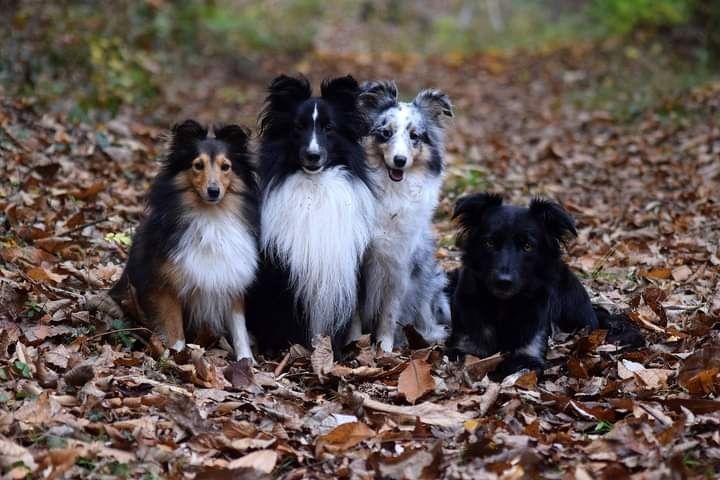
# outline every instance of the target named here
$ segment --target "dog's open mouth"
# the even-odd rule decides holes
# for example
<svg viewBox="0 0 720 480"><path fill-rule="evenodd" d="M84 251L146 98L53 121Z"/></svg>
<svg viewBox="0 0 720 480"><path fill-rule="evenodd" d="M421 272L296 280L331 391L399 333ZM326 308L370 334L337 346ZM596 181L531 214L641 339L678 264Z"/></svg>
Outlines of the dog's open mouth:
<svg viewBox="0 0 720 480"><path fill-rule="evenodd" d="M388 172L390 179L396 182L399 182L403 180L404 176L404 171L400 169L396 169L394 168L388 167Z"/></svg>

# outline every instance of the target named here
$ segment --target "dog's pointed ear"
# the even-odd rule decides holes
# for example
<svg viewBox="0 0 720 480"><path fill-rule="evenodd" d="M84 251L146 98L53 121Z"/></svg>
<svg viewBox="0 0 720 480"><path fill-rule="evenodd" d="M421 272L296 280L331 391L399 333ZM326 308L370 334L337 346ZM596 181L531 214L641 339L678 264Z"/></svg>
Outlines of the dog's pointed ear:
<svg viewBox="0 0 720 480"><path fill-rule="evenodd" d="M381 80L377 81L369 81L363 82L360 86L361 93L359 99L360 107L371 116L392 106L397 104L398 100L398 90L394 81L390 80Z"/></svg>
<svg viewBox="0 0 720 480"><path fill-rule="evenodd" d="M358 105L358 97L360 94L360 88L357 82L351 75L324 80L321 85L321 94L322 98L346 111L351 111L356 109Z"/></svg>
<svg viewBox="0 0 720 480"><path fill-rule="evenodd" d="M577 233L574 221L572 217L560 204L544 199L537 198L532 200L529 207L530 213L541 221L551 236L560 243L563 243L571 237L577 237Z"/></svg>
<svg viewBox="0 0 720 480"><path fill-rule="evenodd" d="M204 127L197 122L191 119L188 119L183 122L174 125L171 132L173 143L181 143L195 141L204 139L207 135L207 128Z"/></svg>
<svg viewBox="0 0 720 480"><path fill-rule="evenodd" d="M458 224L460 228L457 238L457 243L460 248L464 246L470 233L479 225L483 217L490 208L498 207L502 205L503 200L500 195L486 192L464 196L457 200L452 217Z"/></svg>
<svg viewBox="0 0 720 480"><path fill-rule="evenodd" d="M215 138L224 142L230 147L231 152L242 152L246 151L248 142L250 135L250 130L245 127L233 124L220 126L215 129Z"/></svg>
<svg viewBox="0 0 720 480"><path fill-rule="evenodd" d="M311 97L312 91L309 82L304 76L292 77L285 75L281 75L272 80L268 90L269 94L266 100L272 110L278 112L291 112L301 103Z"/></svg>
<svg viewBox="0 0 720 480"><path fill-rule="evenodd" d="M448 95L441 91L436 89L426 89L419 92L413 102L413 104L419 108L429 111L434 118L439 121L444 116L449 117L453 117L454 115L451 101Z"/></svg>

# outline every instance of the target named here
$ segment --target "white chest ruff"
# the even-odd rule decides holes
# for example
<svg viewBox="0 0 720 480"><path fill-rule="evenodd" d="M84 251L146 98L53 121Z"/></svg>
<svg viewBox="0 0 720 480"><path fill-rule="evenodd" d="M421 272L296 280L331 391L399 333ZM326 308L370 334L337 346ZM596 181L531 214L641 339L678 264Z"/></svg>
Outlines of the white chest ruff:
<svg viewBox="0 0 720 480"><path fill-rule="evenodd" d="M245 223L231 212L218 211L198 213L192 216L176 247L171 254L170 260L181 284L176 286L182 299L190 310L191 315L190 322L208 322L219 326L223 324L230 313L232 301L242 295L254 279L258 260L257 243Z"/></svg>
<svg viewBox="0 0 720 480"><path fill-rule="evenodd" d="M357 279L361 259L369 243L373 224L374 200L372 193L363 182L355 178L343 167L333 167L313 176L300 172L287 177L282 184L269 191L264 200L261 218L261 244L263 249L288 269L296 300L302 304L309 322L312 335L321 334L332 335L349 319L356 307L357 297Z"/></svg>
<svg viewBox="0 0 720 480"><path fill-rule="evenodd" d="M388 178L387 172L384 166L373 171L373 176L378 189L378 204L373 239L374 250L385 252L389 255L396 256L399 251L406 252L409 257L426 230L430 227L433 213L437 204L442 180L441 176L434 177L422 172L408 172L405 179L400 182L394 182Z"/></svg>

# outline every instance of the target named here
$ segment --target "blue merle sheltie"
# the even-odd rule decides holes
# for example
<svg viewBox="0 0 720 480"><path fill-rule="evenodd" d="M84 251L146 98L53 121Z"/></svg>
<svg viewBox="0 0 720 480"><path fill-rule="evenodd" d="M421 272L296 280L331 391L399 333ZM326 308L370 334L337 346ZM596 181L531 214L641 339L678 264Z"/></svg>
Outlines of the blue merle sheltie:
<svg viewBox="0 0 720 480"><path fill-rule="evenodd" d="M187 338L211 334L217 336L229 334L236 358L253 358L245 320L245 294L254 279L258 261L258 189L254 171L247 152L248 130L232 124L216 129L211 137L206 129L191 119L172 128L168 151L161 168L150 189L146 216L135 234L125 270L110 294L132 316L154 329L172 349L183 350Z"/></svg>
<svg viewBox="0 0 720 480"><path fill-rule="evenodd" d="M454 115L449 97L439 90L424 89L410 102L399 101L396 84L388 80L363 83L360 103L372 123L366 145L371 177L376 187L376 217L371 244L363 268L364 287L363 292L362 327L373 329L376 340L385 352L393 349L398 325L412 324L427 341L440 342L446 335L442 323L449 324L450 308L445 292L446 278L436 259L436 247L432 225L432 218L438 203L444 172L444 120ZM359 336L361 326L356 321L350 336Z"/></svg>
<svg viewBox="0 0 720 480"><path fill-rule="evenodd" d="M367 132L367 121L358 108L359 85L350 75L322 82L319 96L313 96L308 80L281 75L273 80L260 119L259 169L261 192L261 247L262 267L248 304L251 326L261 346L268 348L283 348L292 343L308 344L317 334L331 336L336 345L343 341L351 318L356 314L360 265L370 240L374 214L374 200L364 151L360 142Z"/></svg>

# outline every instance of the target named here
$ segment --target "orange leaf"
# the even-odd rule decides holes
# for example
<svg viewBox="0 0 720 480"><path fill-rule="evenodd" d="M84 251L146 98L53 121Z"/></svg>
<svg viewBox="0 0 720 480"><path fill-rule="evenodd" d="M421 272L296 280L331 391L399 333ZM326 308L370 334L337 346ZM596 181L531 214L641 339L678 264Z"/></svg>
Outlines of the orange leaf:
<svg viewBox="0 0 720 480"><path fill-rule="evenodd" d="M401 373L398 380L398 391L405 396L407 401L414 404L417 400L435 388L435 381L431 374L431 366L423 360L419 359L414 359L409 362L407 367Z"/></svg>
<svg viewBox="0 0 720 480"><path fill-rule="evenodd" d="M375 436L376 432L363 423L359 422L350 422L338 426L329 432L319 437L316 443L316 456L318 456L323 452L335 453L344 451L360 443L365 440Z"/></svg>

